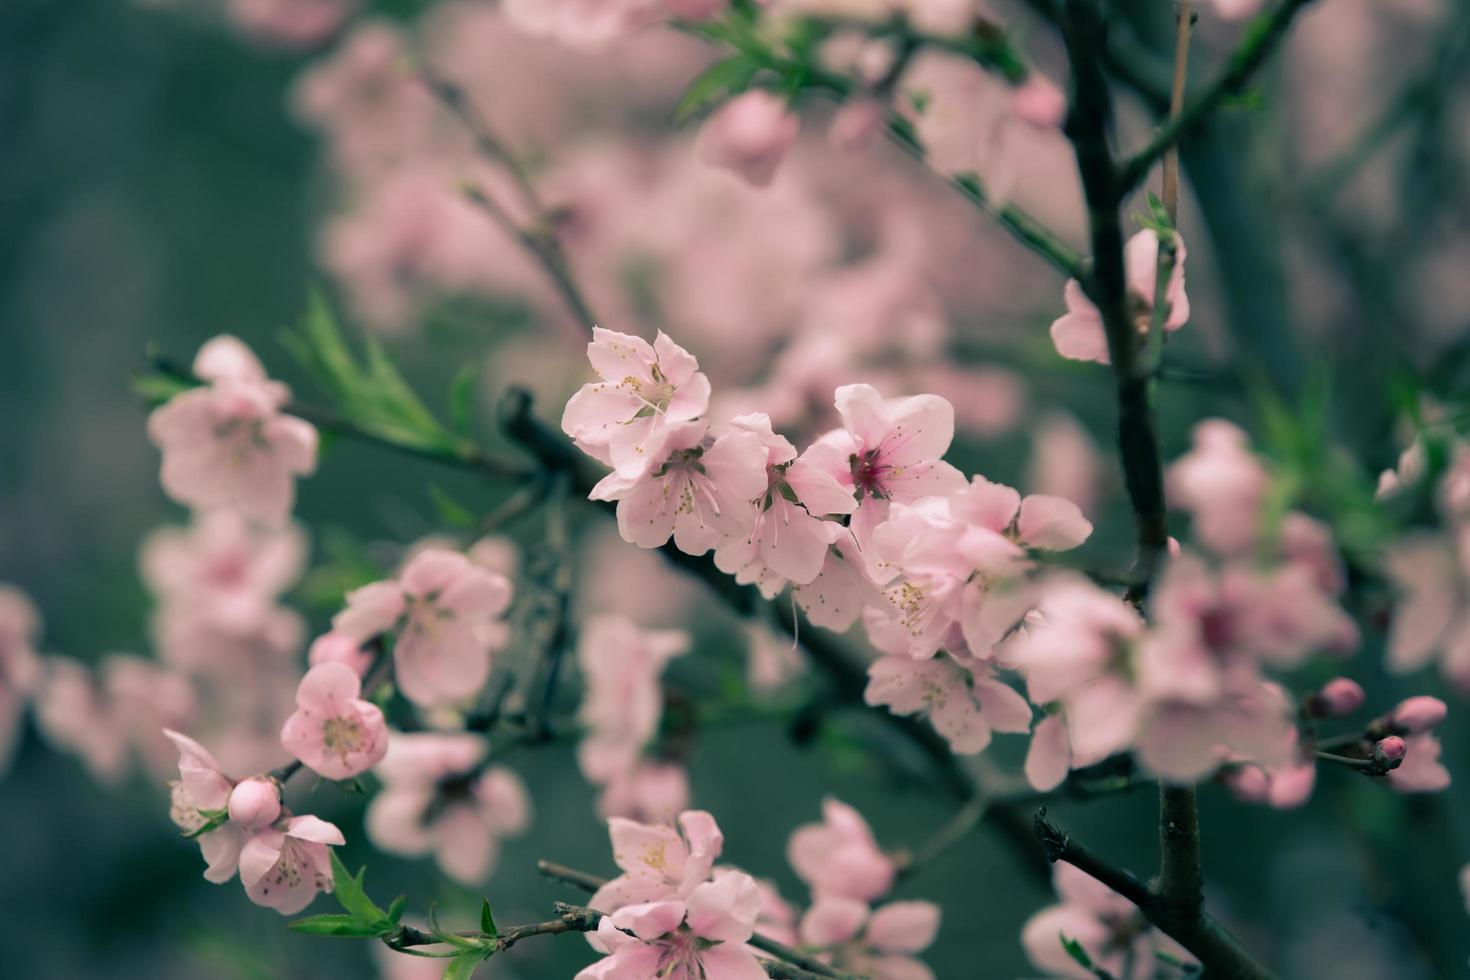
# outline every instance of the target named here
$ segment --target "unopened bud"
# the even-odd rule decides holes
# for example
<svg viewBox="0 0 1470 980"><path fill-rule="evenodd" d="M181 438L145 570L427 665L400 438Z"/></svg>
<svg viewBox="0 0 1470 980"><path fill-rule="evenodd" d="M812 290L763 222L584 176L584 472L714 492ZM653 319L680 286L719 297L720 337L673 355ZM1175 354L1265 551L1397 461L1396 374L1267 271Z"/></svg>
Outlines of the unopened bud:
<svg viewBox="0 0 1470 980"><path fill-rule="evenodd" d="M1033 126L1043 129L1053 129L1059 127L1065 118L1067 107L1066 97L1055 84L1045 77L1033 73L1012 92L1012 110L1018 118Z"/></svg>
<svg viewBox="0 0 1470 980"><path fill-rule="evenodd" d="M1315 718L1339 717L1351 714L1361 708L1367 698L1361 686L1356 682L1344 677L1339 677L1330 681L1306 700L1306 715Z"/></svg>
<svg viewBox="0 0 1470 980"><path fill-rule="evenodd" d="M281 807L279 788L273 780L261 775L243 780L235 786L229 798L228 807L230 820L248 829L257 830L268 826L276 821L280 815Z"/></svg>
<svg viewBox="0 0 1470 980"><path fill-rule="evenodd" d="M1268 799L1270 791L1270 780L1266 773L1258 766L1248 765L1232 769L1223 776L1224 781L1234 796L1242 802L1255 803L1265 803Z"/></svg>
<svg viewBox="0 0 1470 980"><path fill-rule="evenodd" d="M308 652L308 660L311 667L326 663L340 663L352 669L361 675L368 669L374 658L372 653L363 649L354 639L339 633L329 632L314 640Z"/></svg>
<svg viewBox="0 0 1470 980"><path fill-rule="evenodd" d="M1375 744L1373 751L1373 761L1384 769L1393 769L1398 767L1406 755L1407 751L1407 745L1404 739L1398 736L1388 736Z"/></svg>
<svg viewBox="0 0 1470 980"><path fill-rule="evenodd" d="M1447 714L1447 705L1441 700L1431 696L1416 696L1402 701L1392 712L1391 719L1394 726L1408 734L1420 734L1437 728L1445 719Z"/></svg>

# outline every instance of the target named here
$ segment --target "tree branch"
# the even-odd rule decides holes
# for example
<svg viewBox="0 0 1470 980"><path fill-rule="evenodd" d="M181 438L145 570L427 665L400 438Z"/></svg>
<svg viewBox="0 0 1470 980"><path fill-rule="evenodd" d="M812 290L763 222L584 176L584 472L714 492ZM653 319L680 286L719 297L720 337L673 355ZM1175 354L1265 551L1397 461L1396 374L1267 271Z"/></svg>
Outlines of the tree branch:
<svg viewBox="0 0 1470 980"><path fill-rule="evenodd" d="M1141 183L1154 163L1210 116L1226 98L1241 91L1250 77L1283 40L1294 17L1313 0L1284 0L1271 13L1258 18L1249 26L1245 37L1215 81L1199 97L1161 129L1151 143L1128 160L1121 170L1121 185L1125 191Z"/></svg>

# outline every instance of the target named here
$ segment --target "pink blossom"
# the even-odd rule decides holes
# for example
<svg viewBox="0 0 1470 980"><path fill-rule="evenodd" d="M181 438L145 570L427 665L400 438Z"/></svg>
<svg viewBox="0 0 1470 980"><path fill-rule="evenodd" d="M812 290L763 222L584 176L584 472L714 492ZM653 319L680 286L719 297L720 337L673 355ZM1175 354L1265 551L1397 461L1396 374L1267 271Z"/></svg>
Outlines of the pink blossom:
<svg viewBox="0 0 1470 980"><path fill-rule="evenodd" d="M880 133L885 119L886 109L879 101L869 98L859 98L844 103L833 116L829 130L829 138L834 146L844 150L855 150L867 145Z"/></svg>
<svg viewBox="0 0 1470 980"><path fill-rule="evenodd" d="M887 517L889 503L913 503L925 497L947 494L964 486L964 477L942 458L954 436L954 411L950 403L932 394L885 400L871 385L855 384L838 387L834 401L844 427L820 437L802 457L830 475L859 501L850 525L860 548L868 550L874 528Z"/></svg>
<svg viewBox="0 0 1470 980"><path fill-rule="evenodd" d="M615 816L608 823L614 861L623 873L598 889L589 901L589 906L603 912L614 912L625 907L645 908L666 900L688 900L696 888L709 882L713 867L723 848L723 835L710 813L702 811L685 811L677 817L677 829L663 824L643 824ZM752 909L750 918L753 924L756 911Z"/></svg>
<svg viewBox="0 0 1470 980"><path fill-rule="evenodd" d="M187 606L194 615L206 614L222 629L247 631L269 616L276 600L299 579L306 563L307 547L304 533L295 524L276 529L252 524L235 511L218 510L196 514L190 527L164 527L151 532L140 547L139 565L145 582L162 604Z"/></svg>
<svg viewBox="0 0 1470 980"><path fill-rule="evenodd" d="M795 946L800 941L797 932L797 912L794 906L782 897L776 885L767 879L755 879L761 896L761 906L756 922L756 932L765 937L788 946Z"/></svg>
<svg viewBox="0 0 1470 980"><path fill-rule="evenodd" d="M463 554L431 548L412 559L397 579L369 584L347 594L347 608L333 618L333 630L360 643L396 628L399 632L393 646L395 683L406 698L423 707L435 707L466 701L482 688L490 672L491 653L505 644L507 627L499 618L511 603L511 584L504 578L471 563Z"/></svg>
<svg viewBox="0 0 1470 980"><path fill-rule="evenodd" d="M637 337L596 327L588 351L589 359L602 380L584 385L566 404L561 427L584 451L613 467L617 475L634 480L667 458L668 443L677 425L699 418L709 407L710 385L694 357L660 331L653 345Z"/></svg>
<svg viewBox="0 0 1470 980"><path fill-rule="evenodd" d="M1394 791L1404 793L1425 793L1442 791L1450 785L1451 775L1440 759L1442 747L1437 736L1427 733L1408 736L1404 739L1405 747L1402 762L1385 776Z"/></svg>
<svg viewBox="0 0 1470 980"><path fill-rule="evenodd" d="M233 786L232 782L221 770L213 755L193 739L171 730L164 730L164 734L178 747L180 780L170 783L171 797L170 818L184 833L196 833L207 866L203 877L218 885L234 876L238 869L240 853L245 841L244 827L234 823L222 823L213 830L197 833L212 823L218 823L226 812Z"/></svg>
<svg viewBox="0 0 1470 980"><path fill-rule="evenodd" d="M1036 492L1073 501L1084 514L1093 514L1103 488L1104 464L1095 441L1073 416L1059 412L1052 412L1042 417L1034 429L1032 451L1027 470L1027 484Z"/></svg>
<svg viewBox="0 0 1470 980"><path fill-rule="evenodd" d="M1166 479L1170 504L1191 512L1195 538L1219 556L1234 556L1250 549L1260 538L1262 510L1269 487L1269 475L1261 462L1250 449L1247 435L1233 423L1220 419L1209 419L1197 424L1193 431L1193 449L1168 467Z"/></svg>
<svg viewBox="0 0 1470 980"><path fill-rule="evenodd" d="M193 371L205 384L176 395L148 417L148 435L163 453L162 484L169 497L195 508L232 507L248 518L275 526L284 523L294 504L294 480L315 470L318 434L311 424L281 412L289 396L286 386L269 380L253 354L237 339L224 335L207 342L196 358Z"/></svg>
<svg viewBox="0 0 1470 980"><path fill-rule="evenodd" d="M929 947L937 936L940 920L940 907L928 901L905 901L889 903L871 911L865 902L849 898L824 896L819 898L802 918L800 928L802 945L822 950L839 969L879 980L932 980L934 974L914 955Z"/></svg>
<svg viewBox="0 0 1470 980"><path fill-rule="evenodd" d="M346 666L359 676L364 676L376 658L376 654L351 637L335 632L329 632L316 638L312 643L308 651L308 663L313 667L329 663L336 663Z"/></svg>
<svg viewBox="0 0 1470 980"><path fill-rule="evenodd" d="M575 980L643 980L652 976L675 980L758 980L767 974L751 948L745 945L752 935L761 902L760 890L753 879L741 872L725 869L716 872L713 880L697 884L685 896L620 907L601 921L596 932L589 934L589 942L607 958L580 971Z"/></svg>
<svg viewBox="0 0 1470 980"><path fill-rule="evenodd" d="M1391 715L1391 721L1394 728L1408 735L1417 735L1433 730L1443 723L1448 713L1447 705L1440 699L1422 695L1409 698L1399 703L1394 709Z"/></svg>
<svg viewBox="0 0 1470 980"><path fill-rule="evenodd" d="M616 816L643 822L672 823L676 816L689 807L690 792L688 772L676 763L662 763L643 759L637 761L630 767L619 768L603 786L598 801L598 815L605 820Z"/></svg>
<svg viewBox="0 0 1470 980"><path fill-rule="evenodd" d="M604 478L588 495L595 500L617 500L618 529L626 542L652 549L664 545L672 535L680 551L700 556L725 539L747 535L757 516L752 502L766 487L765 451L755 433L732 429L709 440L703 420L671 424L666 445L668 455L639 477L629 478L615 472Z"/></svg>
<svg viewBox="0 0 1470 980"><path fill-rule="evenodd" d="M1400 675L1422 669L1437 659L1440 671L1460 691L1470 691L1470 589L1466 589L1470 577L1470 526L1464 526L1449 536L1412 534L1386 547L1384 569L1401 597L1393 613L1388 637L1387 668Z"/></svg>
<svg viewBox="0 0 1470 980"><path fill-rule="evenodd" d="M311 668L302 680L296 695L297 711L288 718L281 732L282 746L316 773L330 779L350 779L381 761L388 749L388 732L382 711L374 704L360 699L361 679L354 670L339 663L326 663Z"/></svg>
<svg viewBox="0 0 1470 980"><path fill-rule="evenodd" d="M17 588L0 582L0 776L7 769L14 752L25 700L36 688L41 678L41 663L35 649L40 627L40 616L31 600Z"/></svg>
<svg viewBox="0 0 1470 980"><path fill-rule="evenodd" d="M226 8L230 19L243 34L261 41L291 48L304 48L320 43L332 35L357 5L357 0L227 0Z"/></svg>
<svg viewBox="0 0 1470 980"><path fill-rule="evenodd" d="M314 816L287 816L277 825L255 833L245 843L240 853L239 866L241 880L251 901L287 916L298 914L321 892L332 892L332 873L327 846L345 844L345 839L338 828Z"/></svg>
<svg viewBox="0 0 1470 980"><path fill-rule="evenodd" d="M259 830L274 824L281 814L281 790L279 784L272 778L261 776L246 778L238 783L230 793L228 807L230 821L248 830Z"/></svg>
<svg viewBox="0 0 1470 980"><path fill-rule="evenodd" d="M1067 109L1066 96L1053 81L1041 75L1033 73L1012 92L1012 110L1018 118L1031 125L1041 129L1055 129L1063 123Z"/></svg>
<svg viewBox="0 0 1470 980"><path fill-rule="evenodd" d="M1309 716L1320 718L1342 717L1356 712L1366 702L1366 694L1358 683L1346 677L1338 677L1329 681L1307 699L1304 706Z"/></svg>
<svg viewBox="0 0 1470 980"><path fill-rule="evenodd" d="M787 846L787 860L797 875L819 897L841 898L867 902L886 893L893 884L897 869L893 860L880 849L868 824L854 808L832 797L823 800L823 823L799 826L790 836Z"/></svg>
<svg viewBox="0 0 1470 980"><path fill-rule="evenodd" d="M1158 951L1191 963L1191 957L1173 941L1149 925L1135 905L1067 862L1054 864L1053 883L1061 902L1037 912L1022 926L1022 945L1035 968L1063 977L1091 978L1094 974L1077 963L1063 947L1061 937L1079 942L1097 967L1122 980L1146 980L1156 975Z"/></svg>
<svg viewBox="0 0 1470 980"><path fill-rule="evenodd" d="M976 755L989 745L993 731L1024 732L1030 728L1031 709L1024 697L998 679L992 663L963 653L944 653L926 660L915 660L904 651L881 657L870 665L864 699L870 705L884 705L898 715L923 714L950 745L952 750L961 754Z"/></svg>
<svg viewBox="0 0 1470 980"><path fill-rule="evenodd" d="M1051 336L1059 354L1065 358L1111 364L1106 335L1100 313L1076 279L1067 281L1064 293L1067 312L1051 324ZM1156 232L1145 228L1130 238L1125 247L1125 265L1131 321L1140 332L1147 328L1152 318L1157 278L1158 240ZM1190 310L1184 284L1184 266L1187 253L1182 238L1175 233L1176 257L1166 297L1170 309L1162 328L1167 332L1177 330L1189 320Z"/></svg>
<svg viewBox="0 0 1470 980"><path fill-rule="evenodd" d="M578 718L588 733L578 748L578 765L589 780L601 785L618 784L613 796L638 797L634 784L622 782L633 776L646 745L655 737L663 709L663 692L659 677L669 660L688 651L689 635L680 631L645 631L623 616L605 615L592 618L584 625L576 653L585 688Z"/></svg>
<svg viewBox="0 0 1470 980"><path fill-rule="evenodd" d="M822 571L831 547L843 534L841 526L822 517L851 513L856 503L831 474L810 461L807 454L798 458L794 445L773 432L768 416L757 413L731 419L731 429L753 433L764 447L766 480L755 503L756 517L748 536L729 538L715 550L715 563L721 570L734 575L739 583L756 583L767 597L774 597L788 581L797 585L810 584Z"/></svg>
<svg viewBox="0 0 1470 980"><path fill-rule="evenodd" d="M751 185L763 187L771 182L781 161L796 140L800 126L799 117L790 111L785 101L774 93L761 89L753 89L733 98L714 112L702 127L699 136L699 153L704 162L733 171Z"/></svg>
<svg viewBox="0 0 1470 980"><path fill-rule="evenodd" d="M433 854L440 869L455 881L472 886L483 882L495 865L501 839L522 833L530 824L530 802L522 780L511 770L501 766L482 766L486 748L482 739L469 734L392 734L385 759L373 769L384 785L368 806L365 822L368 835L375 846L387 852L409 857Z"/></svg>
<svg viewBox="0 0 1470 980"><path fill-rule="evenodd" d="M567 45L584 49L596 49L652 23L664 13L665 0L505 0L505 15L511 24L530 34L549 37Z"/></svg>

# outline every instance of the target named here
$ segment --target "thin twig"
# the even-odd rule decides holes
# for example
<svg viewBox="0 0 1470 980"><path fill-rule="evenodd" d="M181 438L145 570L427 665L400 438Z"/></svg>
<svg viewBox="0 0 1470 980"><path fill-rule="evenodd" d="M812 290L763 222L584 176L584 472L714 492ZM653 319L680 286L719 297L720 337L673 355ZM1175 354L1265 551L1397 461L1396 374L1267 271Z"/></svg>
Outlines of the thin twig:
<svg viewBox="0 0 1470 980"><path fill-rule="evenodd" d="M1284 38L1294 17L1313 0L1283 0L1276 9L1252 22L1245 37L1215 81L1185 109L1167 123L1147 146L1132 157L1121 167L1120 182L1124 189L1135 187L1143 181L1152 165L1193 130L1208 120L1226 98L1240 92L1253 74Z"/></svg>

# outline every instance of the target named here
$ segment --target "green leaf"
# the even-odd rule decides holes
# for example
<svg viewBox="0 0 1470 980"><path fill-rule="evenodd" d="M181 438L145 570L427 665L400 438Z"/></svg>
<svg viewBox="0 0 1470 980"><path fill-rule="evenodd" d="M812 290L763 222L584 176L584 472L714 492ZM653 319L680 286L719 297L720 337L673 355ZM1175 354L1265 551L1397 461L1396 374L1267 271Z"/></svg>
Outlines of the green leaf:
<svg viewBox="0 0 1470 980"><path fill-rule="evenodd" d="M748 88L755 75L759 70L760 64L741 53L737 53L712 65L693 79L686 88L674 110L673 116L675 124L682 124L721 98L741 92Z"/></svg>
<svg viewBox="0 0 1470 980"><path fill-rule="evenodd" d="M488 899L483 900L480 920L481 924L481 931L488 939L494 939L498 937L498 931Z"/></svg>
<svg viewBox="0 0 1470 980"><path fill-rule="evenodd" d="M406 895L399 895L390 904L387 914L389 921L396 925L400 922L402 916L406 908L407 900Z"/></svg>
<svg viewBox="0 0 1470 980"><path fill-rule="evenodd" d="M1063 950L1082 967L1090 971L1094 970L1094 964L1090 956L1078 941L1063 934L1058 934Z"/></svg>
<svg viewBox="0 0 1470 980"><path fill-rule="evenodd" d="M132 390L150 405L158 405L168 401L178 394L197 386L183 379L162 373L137 374L132 380Z"/></svg>
<svg viewBox="0 0 1470 980"><path fill-rule="evenodd" d="M451 497L438 484L428 484L428 492L440 519L444 524L457 528L468 529L475 526L476 518L474 514Z"/></svg>
<svg viewBox="0 0 1470 980"><path fill-rule="evenodd" d="M350 875L334 850L329 851L333 875L333 894L356 926L366 930L368 935L380 935L391 931L396 926L386 913L368 898L363 887L366 867L361 868L355 877Z"/></svg>
<svg viewBox="0 0 1470 980"><path fill-rule="evenodd" d="M449 420L452 431L468 439L473 433L474 405L480 373L479 365L474 363L464 365L456 374L450 383L448 403Z"/></svg>
<svg viewBox="0 0 1470 980"><path fill-rule="evenodd" d="M452 959L447 966L443 975L443 980L469 980L479 964L489 957L490 952L483 949L476 949L467 951Z"/></svg>
<svg viewBox="0 0 1470 980"><path fill-rule="evenodd" d="M341 937L372 938L379 936L381 932L375 927L362 924L351 915L343 914L322 914L295 920L288 923L288 928L296 932L314 935Z"/></svg>
<svg viewBox="0 0 1470 980"><path fill-rule="evenodd" d="M436 939L467 951L484 951L484 946L475 939L447 932L440 927L437 918L437 906L431 905L429 911L429 918L430 930Z"/></svg>

